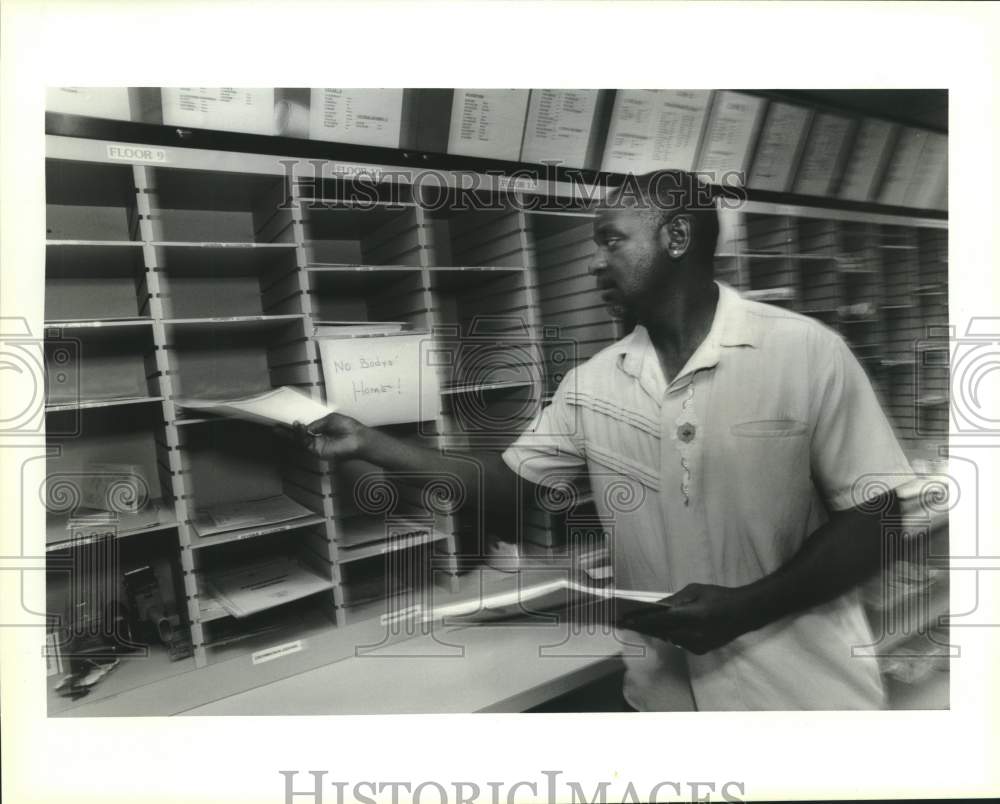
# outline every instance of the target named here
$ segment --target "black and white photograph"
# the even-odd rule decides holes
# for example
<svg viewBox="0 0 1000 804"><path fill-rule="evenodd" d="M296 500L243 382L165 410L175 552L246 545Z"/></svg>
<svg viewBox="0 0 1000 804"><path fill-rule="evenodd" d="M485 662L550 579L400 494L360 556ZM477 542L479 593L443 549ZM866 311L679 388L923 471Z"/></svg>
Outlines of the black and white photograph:
<svg viewBox="0 0 1000 804"><path fill-rule="evenodd" d="M996 744L991 670L997 552L990 515L1000 328L983 220L989 220L989 171L962 161L989 134L959 125L973 90L927 71L866 81L771 70L761 81L736 69L617 72L503 68L516 54L479 37L466 46L491 55L499 74L478 89L458 62L435 80L405 67L297 70L225 69L166 65L156 80L122 68L116 81L37 76L29 172L4 144L3 407L0 450L4 462L5 632L35 647L4 670L4 686L31 688L30 728L91 743L95 773L111 742L171 743L170 777L192 772L188 800L341 801L702 801L944 794L941 771L890 774L882 730L959 752L962 714L981 718L965 794L978 798L998 782L983 760ZM779 774L766 747L787 752L853 733L857 778L810 778L816 755ZM490 770L518 739L606 733L605 767L549 760L543 748ZM85 790L133 801L153 780L136 766ZM38 200L31 226L13 224L18 175L30 175ZM307 3L279 34L290 57L309 20ZM212 749L250 775L233 786L211 770ZM435 765L397 764L408 745L436 756ZM466 733L470 758L443 764ZM157 54L187 50L180 40L152 45ZM69 19L35 23L67 36ZM419 49L446 46L418 32ZM163 788L182 799L183 778ZM312 87L341 77L349 88Z"/></svg>
<svg viewBox="0 0 1000 804"><path fill-rule="evenodd" d="M320 706L328 714L476 711L637 711L948 708L948 367L947 90L768 91L711 90L58 88L48 91L46 178L46 533L51 715L308 714ZM479 689L473 680L515 661L503 685ZM99 115L136 110L162 122L134 124ZM369 697L373 674L406 697Z"/></svg>

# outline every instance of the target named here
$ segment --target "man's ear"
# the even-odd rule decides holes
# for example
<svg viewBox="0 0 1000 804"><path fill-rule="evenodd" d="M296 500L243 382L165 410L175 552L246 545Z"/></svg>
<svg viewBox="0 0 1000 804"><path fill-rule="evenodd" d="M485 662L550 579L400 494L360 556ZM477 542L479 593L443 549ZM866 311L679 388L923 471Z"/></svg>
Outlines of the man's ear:
<svg viewBox="0 0 1000 804"><path fill-rule="evenodd" d="M693 240L694 226L692 216L682 213L675 216L667 223L662 226L660 230L661 245L668 253L672 259L679 259L689 252Z"/></svg>

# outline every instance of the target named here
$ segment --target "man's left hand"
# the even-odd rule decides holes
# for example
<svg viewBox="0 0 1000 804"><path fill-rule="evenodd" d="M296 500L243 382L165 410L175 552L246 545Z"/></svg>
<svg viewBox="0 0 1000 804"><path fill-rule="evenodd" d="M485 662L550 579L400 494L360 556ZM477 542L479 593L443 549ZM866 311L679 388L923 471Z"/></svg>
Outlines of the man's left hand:
<svg viewBox="0 0 1000 804"><path fill-rule="evenodd" d="M703 654L726 644L741 635L753 629L753 604L750 593L743 589L693 583L663 601L663 611L648 611L626 618L622 623L623 627L669 641L695 654Z"/></svg>

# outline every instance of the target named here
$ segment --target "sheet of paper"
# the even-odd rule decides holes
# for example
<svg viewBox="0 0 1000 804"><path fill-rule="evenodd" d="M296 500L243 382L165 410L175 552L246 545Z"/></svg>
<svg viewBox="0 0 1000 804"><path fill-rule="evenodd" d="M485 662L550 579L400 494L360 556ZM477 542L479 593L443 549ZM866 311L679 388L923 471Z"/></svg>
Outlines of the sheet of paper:
<svg viewBox="0 0 1000 804"><path fill-rule="evenodd" d="M918 159L905 199L906 206L925 208L935 208L947 179L948 136L944 134L928 132L919 160Z"/></svg>
<svg viewBox="0 0 1000 804"><path fill-rule="evenodd" d="M307 424L325 416L336 410L335 406L325 405L297 389L287 386L246 398L216 400L208 399L180 398L176 401L182 407L222 416L239 418L266 424L280 424L291 425L297 422Z"/></svg>
<svg viewBox="0 0 1000 804"><path fill-rule="evenodd" d="M851 122L849 118L827 113L819 113L814 118L800 163L794 186L794 191L801 194L822 196L829 195L838 164L840 164Z"/></svg>
<svg viewBox="0 0 1000 804"><path fill-rule="evenodd" d="M466 600L434 607L420 612L419 617L425 621L457 617L468 617L471 622L499 617L517 616L525 612L558 609L573 605L613 604L618 618L659 604L670 593L618 589L612 586L606 587L589 586L570 580L565 576L529 585L519 585L511 590L476 596Z"/></svg>
<svg viewBox="0 0 1000 804"><path fill-rule="evenodd" d="M275 133L275 95L274 88L198 87L163 87L162 92L163 121L165 125L270 135Z"/></svg>
<svg viewBox="0 0 1000 804"><path fill-rule="evenodd" d="M130 120L131 116L128 87L47 87L45 111L109 119Z"/></svg>
<svg viewBox="0 0 1000 804"><path fill-rule="evenodd" d="M513 89L454 89L447 153L456 155L517 161L520 154L529 94L529 90Z"/></svg>
<svg viewBox="0 0 1000 804"><path fill-rule="evenodd" d="M527 122L520 161L537 162L557 160L564 167L584 167L592 132L599 90L578 90L543 89L531 91Z"/></svg>
<svg viewBox="0 0 1000 804"><path fill-rule="evenodd" d="M809 116L809 109L779 102L773 102L768 107L766 120L757 146L748 183L751 188L782 193L787 190L791 179L791 174Z"/></svg>
<svg viewBox="0 0 1000 804"><path fill-rule="evenodd" d="M753 140L764 101L760 98L736 92L724 91L715 95L710 119L699 157L698 171L711 173L709 181L715 184L735 186L743 184L744 176L740 175L746 168L751 144Z"/></svg>
<svg viewBox="0 0 1000 804"><path fill-rule="evenodd" d="M284 495L276 495L267 498L217 505L196 510L193 524L200 537L204 537L209 535L241 529L257 525L275 524L313 515L314 512Z"/></svg>
<svg viewBox="0 0 1000 804"><path fill-rule="evenodd" d="M905 205L911 181L914 176L929 132L915 128L905 127L900 130L878 197L879 203L889 205Z"/></svg>
<svg viewBox="0 0 1000 804"><path fill-rule="evenodd" d="M709 90L656 90L631 89L617 91L602 167L603 171L639 174L658 169L691 169L697 152L711 95Z"/></svg>
<svg viewBox="0 0 1000 804"><path fill-rule="evenodd" d="M342 412L370 426L431 420L437 417L440 405L437 367L430 359L434 351L432 338L426 332L408 334L350 338L324 338L318 340L325 381L327 397Z"/></svg>
<svg viewBox="0 0 1000 804"><path fill-rule="evenodd" d="M310 93L309 135L311 139L394 148L399 148L402 116L403 90L372 88L363 89L313 88Z"/></svg>
<svg viewBox="0 0 1000 804"><path fill-rule="evenodd" d="M321 577L313 570L296 561L283 556L257 562L227 570L206 573L205 580L218 603L232 616L240 618L328 589L332 586L331 581Z"/></svg>
<svg viewBox="0 0 1000 804"><path fill-rule="evenodd" d="M846 200L869 201L874 190L874 183L884 159L893 131L893 125L885 121L865 117L860 124L844 173L838 192L839 197Z"/></svg>

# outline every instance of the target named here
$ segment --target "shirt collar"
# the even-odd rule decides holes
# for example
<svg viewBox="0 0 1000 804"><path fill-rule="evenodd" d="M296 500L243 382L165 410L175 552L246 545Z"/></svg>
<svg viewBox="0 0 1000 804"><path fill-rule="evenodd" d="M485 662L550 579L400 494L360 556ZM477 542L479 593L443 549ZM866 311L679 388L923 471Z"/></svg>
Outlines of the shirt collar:
<svg viewBox="0 0 1000 804"><path fill-rule="evenodd" d="M709 332L673 383L677 383L700 368L710 368L719 362L723 348L742 346L756 347L760 340L760 331L757 317L750 312L749 305L733 288L720 282L715 282L719 289L719 298ZM635 329L619 343L620 365L627 374L641 380L650 380L648 375L653 368L662 377L657 356L644 326L636 325Z"/></svg>

